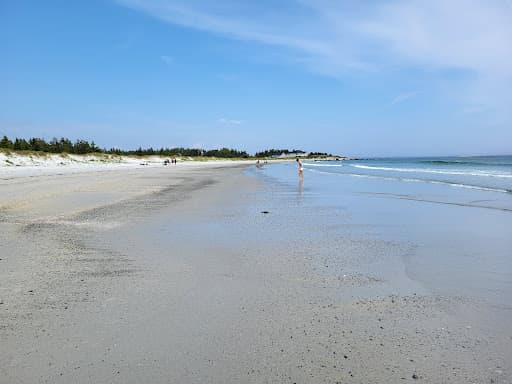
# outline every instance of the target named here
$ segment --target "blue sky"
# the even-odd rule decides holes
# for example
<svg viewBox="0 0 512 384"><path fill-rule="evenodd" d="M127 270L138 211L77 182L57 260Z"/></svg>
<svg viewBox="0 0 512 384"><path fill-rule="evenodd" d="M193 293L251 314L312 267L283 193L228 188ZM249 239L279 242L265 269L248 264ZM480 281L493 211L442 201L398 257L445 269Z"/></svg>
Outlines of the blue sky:
<svg viewBox="0 0 512 384"><path fill-rule="evenodd" d="M360 156L504 154L512 150L512 1L451 0L397 1L266 0L262 1L204 0L121 0L55 1L4 0L0 2L0 40L2 52L0 63L0 135L85 138L106 147L168 146L233 147L251 152L272 147L295 148Z"/></svg>

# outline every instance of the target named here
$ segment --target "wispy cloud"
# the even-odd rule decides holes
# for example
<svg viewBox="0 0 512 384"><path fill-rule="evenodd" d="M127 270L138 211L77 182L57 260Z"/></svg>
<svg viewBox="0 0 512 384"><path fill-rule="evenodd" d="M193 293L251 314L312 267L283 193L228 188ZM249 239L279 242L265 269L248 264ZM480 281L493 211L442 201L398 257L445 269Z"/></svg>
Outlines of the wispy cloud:
<svg viewBox="0 0 512 384"><path fill-rule="evenodd" d="M221 118L217 120L219 121L218 122L222 124L229 125L240 125L244 123L244 121L243 120L231 119L225 118Z"/></svg>
<svg viewBox="0 0 512 384"><path fill-rule="evenodd" d="M199 0L115 0L119 3L172 23L225 35L232 38L255 41L267 44L281 46L300 51L311 59L334 60L335 65L349 65L358 62L370 65L381 64L385 61L406 61L435 66L463 68L484 71L492 70L512 74L512 22L512 8L508 2L479 0L470 2L463 0L402 1L398 0L381 3L354 4L350 6L342 2L334 2L323 0L289 0L272 9L260 2L238 2L231 0L221 0L214 2L206 2Z"/></svg>
<svg viewBox="0 0 512 384"><path fill-rule="evenodd" d="M418 91L410 91L412 92L408 92L402 93L398 95L392 100L390 104L393 105L401 103L407 100L415 98L419 93Z"/></svg>
<svg viewBox="0 0 512 384"><path fill-rule="evenodd" d="M225 0L210 2L199 0L113 0L123 5L146 13L170 23L214 33L235 39L284 48L283 56L311 70L339 78L355 72L379 72L398 67L410 68L424 71L439 71L454 70L469 73L468 80L470 86L459 90L459 97L472 97L475 104L492 103L503 97L511 101L510 88L512 80L512 7L508 0L477 0L469 2L465 0L431 0L427 2L418 0L395 0L384 2L343 2L324 0L284 0L271 9L266 2ZM489 87L494 87L494 95L482 94Z"/></svg>
<svg viewBox="0 0 512 384"><path fill-rule="evenodd" d="M381 48L402 61L435 68L457 68L473 71L480 74L512 75L512 23L510 23L512 12L510 4L504 1L497 1L431 0L427 2L417 1L400 1L388 2L376 8L372 16L358 22L357 28L363 36L380 44Z"/></svg>
<svg viewBox="0 0 512 384"><path fill-rule="evenodd" d="M160 56L160 59L166 64L170 64L174 63L174 58L170 56L165 55L161 55L163 56Z"/></svg>

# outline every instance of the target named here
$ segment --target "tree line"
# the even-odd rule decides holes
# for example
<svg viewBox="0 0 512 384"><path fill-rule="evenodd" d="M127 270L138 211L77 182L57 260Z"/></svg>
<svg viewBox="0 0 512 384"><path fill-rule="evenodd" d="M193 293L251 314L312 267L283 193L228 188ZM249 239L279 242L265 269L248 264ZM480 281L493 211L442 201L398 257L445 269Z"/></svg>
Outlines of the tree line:
<svg viewBox="0 0 512 384"><path fill-rule="evenodd" d="M267 149L267 150L255 153L255 157L260 158L276 156L278 156L282 154L295 154L300 155L305 153L304 151L300 150L292 149L294 150L282 149Z"/></svg>
<svg viewBox="0 0 512 384"><path fill-rule="evenodd" d="M125 150L118 148L112 148L108 149L98 147L95 142L79 139L74 142L66 138L54 138L49 141L36 137L27 139L21 138L10 139L5 135L0 141L0 148L18 151L34 151L52 153L84 154L95 153L134 156L142 156L155 155L173 157L177 156L198 157L237 158L247 158L252 157L245 151L241 151L234 149L226 148L207 150L196 148L188 148L180 147L155 149L151 147L147 148L140 147L134 150ZM296 149L268 149L255 153L254 158L267 158L286 154L305 155L304 151ZM331 156L333 155L320 152L311 152L308 157Z"/></svg>
<svg viewBox="0 0 512 384"><path fill-rule="evenodd" d="M291 150L285 149L267 149L267 150L259 152L258 151L255 155L256 158L263 158L270 157L279 156L283 154L290 155L304 155L306 152L296 149ZM308 157L332 156L332 154L325 153L321 152L309 152Z"/></svg>
<svg viewBox="0 0 512 384"><path fill-rule="evenodd" d="M37 151L51 153L61 153L78 154L99 153L121 155L129 155L142 156L149 155L172 156L188 156L195 157L200 156L226 158L249 158L248 152L227 148L208 150L193 148L184 148L182 147L153 149L155 148L144 148L140 147L135 150L123 150L119 148L113 148L107 149L98 147L94 141L90 141L80 139L73 142L66 138L58 139L54 138L49 141L39 138L28 138L30 139L17 138L10 140L6 135L0 141L0 148L8 149L18 151Z"/></svg>

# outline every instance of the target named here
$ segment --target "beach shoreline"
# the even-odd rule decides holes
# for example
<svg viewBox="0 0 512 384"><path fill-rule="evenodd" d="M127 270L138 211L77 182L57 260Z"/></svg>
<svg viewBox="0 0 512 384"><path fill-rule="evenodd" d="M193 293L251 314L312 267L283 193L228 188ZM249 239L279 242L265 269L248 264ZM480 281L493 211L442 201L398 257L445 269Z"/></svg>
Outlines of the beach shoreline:
<svg viewBox="0 0 512 384"><path fill-rule="evenodd" d="M486 308L460 297L435 295L419 283L408 279L401 261L410 249L369 235L355 236L347 225L351 219L346 210L305 210L303 192L253 175L257 171L246 162L228 162L111 170L107 172L72 173L0 180L1 271L0 339L5 348L0 349L0 372L9 383L50 382L198 382L277 382L318 383L343 382L366 383L395 382L510 382L510 336L485 328ZM314 230L298 219L297 212L318 215L326 224ZM377 257L388 269L385 280L368 267ZM291 201L287 206L276 195Z"/></svg>

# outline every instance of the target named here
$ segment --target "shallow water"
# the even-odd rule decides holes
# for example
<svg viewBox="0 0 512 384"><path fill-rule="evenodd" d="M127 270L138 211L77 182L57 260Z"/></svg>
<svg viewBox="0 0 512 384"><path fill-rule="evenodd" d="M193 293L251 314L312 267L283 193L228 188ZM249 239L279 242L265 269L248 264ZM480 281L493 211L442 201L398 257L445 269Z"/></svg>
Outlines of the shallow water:
<svg viewBox="0 0 512 384"><path fill-rule="evenodd" d="M285 163L268 165L262 169L251 169L246 172L264 180L269 184L266 198L269 204L289 211L294 220L307 222L309 236L318 238L327 226L337 226L338 233L368 240L383 240L402 248L393 254L400 256L406 276L434 294L464 297L511 309L512 285L512 194L504 191L509 190L510 158L496 158L486 163L483 159L472 165L457 163L457 159L440 159L438 164L431 159L386 160L394 170L375 169L377 162L384 169L383 161L343 162L305 162L304 181L298 181L295 163ZM400 275L396 267L385 273L390 263L385 261L367 264L365 268L375 268L383 277L399 279ZM474 176L476 166L490 174L495 176ZM455 169L471 168L470 175L455 174ZM412 183L409 174L406 178L395 175L411 172L416 180ZM432 171L440 168L442 173L435 173L435 179L432 183ZM470 187L478 177L479 188ZM408 283L406 278L400 286L402 290ZM411 171L413 165L423 169Z"/></svg>

